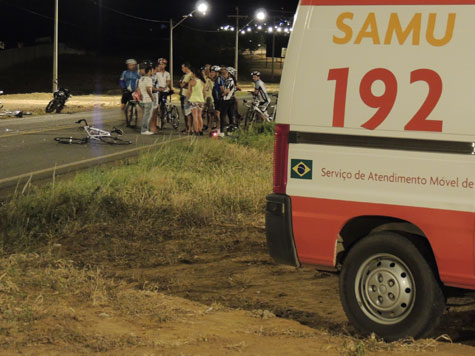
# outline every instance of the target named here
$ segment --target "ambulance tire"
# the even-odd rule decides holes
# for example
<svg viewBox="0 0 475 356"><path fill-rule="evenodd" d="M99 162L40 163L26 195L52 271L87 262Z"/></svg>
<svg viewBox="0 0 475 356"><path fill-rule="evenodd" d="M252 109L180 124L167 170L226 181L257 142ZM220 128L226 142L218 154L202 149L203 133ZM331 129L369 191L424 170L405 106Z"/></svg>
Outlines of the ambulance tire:
<svg viewBox="0 0 475 356"><path fill-rule="evenodd" d="M387 341L393 341L409 337L422 338L429 336L433 329L437 326L446 307L446 300L441 283L435 271L435 262L424 244L420 244L396 232L382 232L367 236L352 247L344 261L340 277L340 297L345 312L351 324L364 336L373 333Z"/></svg>

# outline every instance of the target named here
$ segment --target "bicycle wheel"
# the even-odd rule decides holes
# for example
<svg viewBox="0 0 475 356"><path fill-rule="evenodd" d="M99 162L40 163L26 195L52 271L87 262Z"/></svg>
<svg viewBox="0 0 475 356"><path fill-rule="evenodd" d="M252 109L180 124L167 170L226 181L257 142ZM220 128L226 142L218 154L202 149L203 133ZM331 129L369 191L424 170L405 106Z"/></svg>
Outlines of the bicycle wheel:
<svg viewBox="0 0 475 356"><path fill-rule="evenodd" d="M138 117L138 113L136 105L129 102L128 101L126 108L126 114L125 112L126 118L126 126L129 127L135 128L137 124Z"/></svg>
<svg viewBox="0 0 475 356"><path fill-rule="evenodd" d="M80 138L66 137L57 137L56 136L55 141L62 144L86 144L90 141L89 140L88 138L84 138L78 139Z"/></svg>
<svg viewBox="0 0 475 356"><path fill-rule="evenodd" d="M64 109L65 105L64 103L60 103L56 108L56 112L57 114L62 113L60 112Z"/></svg>
<svg viewBox="0 0 475 356"><path fill-rule="evenodd" d="M175 106L173 106L171 111L170 114L170 119L172 127L176 130L179 128L179 115L178 108Z"/></svg>
<svg viewBox="0 0 475 356"><path fill-rule="evenodd" d="M247 129L252 123L255 119L255 114L256 116L255 110L254 112L253 108L249 108L249 109L246 115L244 122L244 127Z"/></svg>
<svg viewBox="0 0 475 356"><path fill-rule="evenodd" d="M58 104L56 100L54 99L48 103L48 104L45 110L47 114L48 113L51 113L56 110Z"/></svg>
<svg viewBox="0 0 475 356"><path fill-rule="evenodd" d="M159 113L160 123L160 129L163 130L165 125L167 121L168 116L168 112L166 106L166 102L163 102L162 100L160 107Z"/></svg>
<svg viewBox="0 0 475 356"><path fill-rule="evenodd" d="M104 137L100 137L100 141L106 144L113 145L129 145L133 142L129 141L123 140L119 138L111 136L102 136Z"/></svg>

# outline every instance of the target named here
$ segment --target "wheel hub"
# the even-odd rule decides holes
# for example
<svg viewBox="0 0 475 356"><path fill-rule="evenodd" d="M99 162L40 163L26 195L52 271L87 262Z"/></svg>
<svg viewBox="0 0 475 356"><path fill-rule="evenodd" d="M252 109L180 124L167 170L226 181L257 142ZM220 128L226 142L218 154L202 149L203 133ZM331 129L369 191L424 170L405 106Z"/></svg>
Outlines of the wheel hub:
<svg viewBox="0 0 475 356"><path fill-rule="evenodd" d="M389 325L400 322L408 316L413 307L415 299L415 284L412 274L406 264L397 257L390 255L377 255L366 260L359 268L355 282L355 290L357 299L361 309L366 315L376 322Z"/></svg>

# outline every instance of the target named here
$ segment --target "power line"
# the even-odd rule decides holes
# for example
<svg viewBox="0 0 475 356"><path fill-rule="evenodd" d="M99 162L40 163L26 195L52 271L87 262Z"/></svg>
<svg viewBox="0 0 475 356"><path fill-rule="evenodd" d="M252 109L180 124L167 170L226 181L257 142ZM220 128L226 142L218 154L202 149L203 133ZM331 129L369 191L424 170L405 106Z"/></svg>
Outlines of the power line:
<svg viewBox="0 0 475 356"><path fill-rule="evenodd" d="M37 12L30 9L7 3L8 2L3 2L3 4L5 4L18 10L24 11L29 13L43 18L52 21L54 21L54 18ZM63 21L59 21L60 23L65 24L70 26L79 27L78 25L71 23Z"/></svg>
<svg viewBox="0 0 475 356"><path fill-rule="evenodd" d="M120 15L130 18L142 21L150 22L155 23L169 23L169 21L151 19L147 18L144 18L133 15L114 9L102 4L98 3L97 1L91 0L90 1L97 6L105 9Z"/></svg>
<svg viewBox="0 0 475 356"><path fill-rule="evenodd" d="M208 30L200 29L192 27L183 24L179 26L189 29L193 31L199 32L210 33L217 33L222 31L212 30Z"/></svg>

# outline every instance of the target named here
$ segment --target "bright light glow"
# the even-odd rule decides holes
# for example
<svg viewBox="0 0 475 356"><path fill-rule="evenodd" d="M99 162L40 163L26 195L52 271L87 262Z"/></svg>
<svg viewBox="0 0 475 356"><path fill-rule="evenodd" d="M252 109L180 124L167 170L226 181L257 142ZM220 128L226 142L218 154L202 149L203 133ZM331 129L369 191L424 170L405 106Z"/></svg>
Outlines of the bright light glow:
<svg viewBox="0 0 475 356"><path fill-rule="evenodd" d="M207 12L209 7L207 3L205 2L199 2L197 5L197 10L201 13L205 15Z"/></svg>
<svg viewBox="0 0 475 356"><path fill-rule="evenodd" d="M263 21L267 18L267 14L265 10L261 9L260 9L257 11L255 16L258 21Z"/></svg>
<svg viewBox="0 0 475 356"><path fill-rule="evenodd" d="M242 32L241 30L241 34L245 34L245 33L244 29Z"/></svg>
<svg viewBox="0 0 475 356"><path fill-rule="evenodd" d="M257 28L258 30L262 30L262 26L260 24Z"/></svg>
<svg viewBox="0 0 475 356"><path fill-rule="evenodd" d="M248 32L251 32L252 29L249 27L247 29Z"/></svg>
<svg viewBox="0 0 475 356"><path fill-rule="evenodd" d="M272 33L273 31L273 27L269 27L268 30L268 32Z"/></svg>
<svg viewBox="0 0 475 356"><path fill-rule="evenodd" d="M278 32L282 32L282 28L278 27L277 30Z"/></svg>

